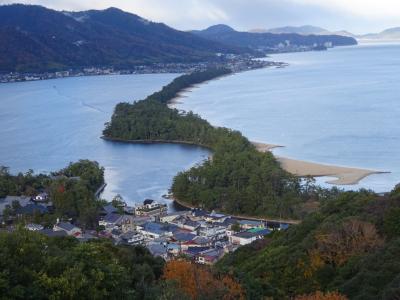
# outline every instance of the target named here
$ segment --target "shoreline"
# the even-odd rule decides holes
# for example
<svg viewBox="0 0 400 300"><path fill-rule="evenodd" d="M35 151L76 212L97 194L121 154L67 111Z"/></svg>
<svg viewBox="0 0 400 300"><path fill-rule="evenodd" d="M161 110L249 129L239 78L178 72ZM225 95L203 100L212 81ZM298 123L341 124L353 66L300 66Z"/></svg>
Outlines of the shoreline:
<svg viewBox="0 0 400 300"><path fill-rule="evenodd" d="M340 166L306 161L288 158L275 155L282 168L288 172L297 176L302 177L310 176L315 177L335 177L336 179L326 181L326 183L336 185L356 185L363 179L371 175L378 174L386 174L391 172L379 171L353 167ZM280 146L262 143L253 143L258 151L263 152L269 151Z"/></svg>
<svg viewBox="0 0 400 300"><path fill-rule="evenodd" d="M340 166L306 161L283 157L274 155L284 170L298 177L305 177L309 176L314 177L335 177L336 179L326 181L326 183L334 185L356 185L363 179L371 175L378 174L386 174L391 172L379 171L353 167ZM172 144L193 146L205 148L206 149L212 151L211 147L204 145L197 144L192 142L171 140L128 140L103 136L101 136L101 139L108 141L132 144ZM263 152L271 151L276 148L285 147L280 145L257 142L250 142L255 146L258 151Z"/></svg>
<svg viewBox="0 0 400 300"><path fill-rule="evenodd" d="M203 85L205 85L209 83L210 82L221 79L225 77L231 76L236 74L240 72L233 72L230 74L222 75L211 80L207 80L201 83L193 84L188 87L183 89L173 98L167 102L167 107L171 109L177 109L174 105L181 104L184 102L180 102L179 99L187 98L188 97L184 95L187 93L191 93L194 89L199 88Z"/></svg>
<svg viewBox="0 0 400 300"><path fill-rule="evenodd" d="M327 183L334 185L356 185L363 179L371 175L384 174L392 173L387 171L381 171L352 167L332 165L322 163L312 162L282 157L274 155L284 170L298 177L305 177L309 176L314 177L335 177L336 179L324 181ZM204 84L208 83L208 81L201 84L194 85L183 90L174 98L167 103L168 107L176 109L176 105L183 103L179 100L188 97L184 94L192 92L193 88L197 88ZM262 152L271 151L276 148L285 147L281 145L250 141L255 146L258 151Z"/></svg>
<svg viewBox="0 0 400 300"><path fill-rule="evenodd" d="M172 140L128 140L119 138L115 138L103 136L99 137L106 141L118 142L122 143L133 144L172 144L183 145L194 146L204 148L212 151L211 147L205 145L197 144L193 142L184 141Z"/></svg>
<svg viewBox="0 0 400 300"><path fill-rule="evenodd" d="M300 220L286 219L273 218L265 217L258 217L250 216L240 215L226 214L234 218L241 219L270 222L281 223L285 223L289 224L294 225L300 224L302 222ZM180 206L184 208L191 209L195 209L200 207L197 207L177 199L178 198L172 197L169 199L176 203Z"/></svg>

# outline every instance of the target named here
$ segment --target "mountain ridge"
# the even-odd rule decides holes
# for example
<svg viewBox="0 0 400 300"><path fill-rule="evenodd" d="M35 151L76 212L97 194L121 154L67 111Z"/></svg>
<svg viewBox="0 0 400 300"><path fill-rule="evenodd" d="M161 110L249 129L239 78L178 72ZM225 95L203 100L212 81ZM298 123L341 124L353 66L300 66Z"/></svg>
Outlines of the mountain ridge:
<svg viewBox="0 0 400 300"><path fill-rule="evenodd" d="M358 43L354 38L336 35L306 35L295 33L286 33L254 32L237 31L229 27L232 30L228 30L227 26L223 24L219 24L202 30L190 31L193 33L201 37L228 45L239 47L249 47L256 50L273 51L300 51L317 49L320 50L325 49L328 47L354 45Z"/></svg>
<svg viewBox="0 0 400 300"><path fill-rule="evenodd" d="M166 62L196 62L216 59L216 53L227 53L240 54L249 52L248 49L223 45L217 42L207 40L187 32L176 30L162 23L151 22L133 14L125 12L116 8L109 8L105 10L92 10L80 12L62 12L35 5L12 4L0 6L0 40L7 41L0 44L0 71L4 72L23 71L52 71L75 67L110 66L118 68L144 64Z"/></svg>

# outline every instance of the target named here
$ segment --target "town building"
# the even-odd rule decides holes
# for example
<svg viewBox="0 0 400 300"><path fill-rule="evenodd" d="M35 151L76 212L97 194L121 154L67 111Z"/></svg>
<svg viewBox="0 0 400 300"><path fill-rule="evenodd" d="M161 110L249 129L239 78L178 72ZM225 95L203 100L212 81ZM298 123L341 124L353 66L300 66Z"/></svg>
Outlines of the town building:
<svg viewBox="0 0 400 300"><path fill-rule="evenodd" d="M150 199L146 199L143 203L143 205L136 207L135 211L136 215L141 216L162 216L166 214L168 209L166 204L161 204L155 201Z"/></svg>
<svg viewBox="0 0 400 300"><path fill-rule="evenodd" d="M266 235L270 233L270 231L271 230L267 229L254 228L249 230L237 233L230 236L229 237L229 242L235 245L246 245L251 243L259 239L261 239Z"/></svg>
<svg viewBox="0 0 400 300"><path fill-rule="evenodd" d="M77 227L72 224L68 222L57 222L53 227L53 231L63 231L68 235L77 237L82 234L82 230L78 227Z"/></svg>
<svg viewBox="0 0 400 300"><path fill-rule="evenodd" d="M217 262L224 254L224 250L219 248L212 248L207 250L206 250L199 253L195 255L195 262L201 264L211 265Z"/></svg>

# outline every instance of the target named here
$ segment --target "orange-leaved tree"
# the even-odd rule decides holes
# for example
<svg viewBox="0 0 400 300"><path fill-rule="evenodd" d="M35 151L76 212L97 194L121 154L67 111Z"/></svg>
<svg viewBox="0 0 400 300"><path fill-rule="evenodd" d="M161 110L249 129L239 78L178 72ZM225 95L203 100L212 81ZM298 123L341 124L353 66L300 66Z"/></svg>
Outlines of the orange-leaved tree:
<svg viewBox="0 0 400 300"><path fill-rule="evenodd" d="M345 296L337 292L331 292L323 293L319 291L315 292L316 293L306 295L302 295L295 297L295 300L347 300L349 299Z"/></svg>
<svg viewBox="0 0 400 300"><path fill-rule="evenodd" d="M311 264L314 264L315 270L326 263L335 266L341 266L352 256L370 252L372 250L382 245L383 241L379 235L373 223L371 223L355 219L350 219L339 226L327 232L321 232L316 235L316 243L314 248L309 253Z"/></svg>
<svg viewBox="0 0 400 300"><path fill-rule="evenodd" d="M230 276L220 276L214 275L208 267L204 266L200 266L185 260L173 260L166 263L164 268L163 277L164 279L176 282L178 288L184 293L192 299L222 299L224 300L245 299L243 289L239 283Z"/></svg>

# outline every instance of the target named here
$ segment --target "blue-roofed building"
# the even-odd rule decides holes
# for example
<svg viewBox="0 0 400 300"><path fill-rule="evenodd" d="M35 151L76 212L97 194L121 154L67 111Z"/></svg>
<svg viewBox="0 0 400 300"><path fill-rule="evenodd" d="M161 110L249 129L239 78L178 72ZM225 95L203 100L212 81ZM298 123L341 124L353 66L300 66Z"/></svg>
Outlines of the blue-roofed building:
<svg viewBox="0 0 400 300"><path fill-rule="evenodd" d="M142 234L147 238L152 239L159 238L163 236L172 236L175 232L179 230L180 229L176 226L169 224L154 222L148 222L140 226L138 226L138 231Z"/></svg>
<svg viewBox="0 0 400 300"><path fill-rule="evenodd" d="M279 230L287 230L288 229L290 225L285 223L280 223L279 228Z"/></svg>
<svg viewBox="0 0 400 300"><path fill-rule="evenodd" d="M174 241L182 243L192 241L195 237L196 239L196 235L194 234L182 232L176 232L172 237L172 238Z"/></svg>
<svg viewBox="0 0 400 300"><path fill-rule="evenodd" d="M99 225L107 228L108 227L112 227L116 226L117 223L121 217L121 215L114 213L110 213L101 218L103 219L101 219L99 222Z"/></svg>
<svg viewBox="0 0 400 300"><path fill-rule="evenodd" d="M187 249L183 249L182 252L184 254L191 258L193 258L198 254L204 251L211 249L211 247L207 246L205 247L188 247Z"/></svg>
<svg viewBox="0 0 400 300"><path fill-rule="evenodd" d="M161 257L166 260L168 257L168 250L166 245L158 243L149 243L151 244L147 245L147 248L153 256L157 256Z"/></svg>
<svg viewBox="0 0 400 300"><path fill-rule="evenodd" d="M166 245L168 253L171 255L175 256L179 254L181 250L181 248L179 244L171 242L168 242Z"/></svg>
<svg viewBox="0 0 400 300"><path fill-rule="evenodd" d="M116 208L111 204L113 203L108 203L110 204L105 205L102 207L102 211L101 213L105 215L116 213L118 212L117 208Z"/></svg>

